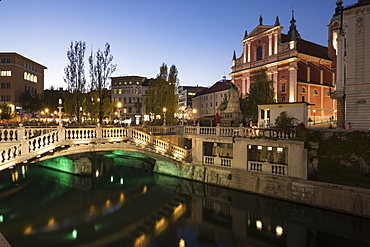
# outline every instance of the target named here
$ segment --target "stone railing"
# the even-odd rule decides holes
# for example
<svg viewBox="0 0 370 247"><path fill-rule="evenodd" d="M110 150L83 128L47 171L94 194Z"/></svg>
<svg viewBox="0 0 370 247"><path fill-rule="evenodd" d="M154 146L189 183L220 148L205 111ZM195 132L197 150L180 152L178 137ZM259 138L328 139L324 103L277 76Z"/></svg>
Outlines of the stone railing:
<svg viewBox="0 0 370 247"><path fill-rule="evenodd" d="M0 132L0 162L0 171L16 164L21 163L50 151L61 146L71 145L103 143L112 143L130 140L161 153L168 155L178 160L184 160L191 157L191 151L160 139L154 136L139 130L133 128L115 127L104 127L98 126L95 128L66 128L62 126L55 128L26 128L22 126L21 127L10 129L1 129L5 131Z"/></svg>
<svg viewBox="0 0 370 247"><path fill-rule="evenodd" d="M191 126L184 126L184 134L187 135L213 136L222 137L247 137L251 138L256 137L264 137L274 139L293 139L296 135L294 130L283 130L268 128L260 128L238 127L223 127L219 126L213 127Z"/></svg>
<svg viewBox="0 0 370 247"><path fill-rule="evenodd" d="M232 168L232 158L223 157L215 156L203 156L203 164L207 165L211 165L225 167Z"/></svg>
<svg viewBox="0 0 370 247"><path fill-rule="evenodd" d="M266 162L250 161L248 161L248 165L247 170L253 172L259 172L268 174L272 174L286 176L288 175L288 167L287 165L279 164L274 164Z"/></svg>

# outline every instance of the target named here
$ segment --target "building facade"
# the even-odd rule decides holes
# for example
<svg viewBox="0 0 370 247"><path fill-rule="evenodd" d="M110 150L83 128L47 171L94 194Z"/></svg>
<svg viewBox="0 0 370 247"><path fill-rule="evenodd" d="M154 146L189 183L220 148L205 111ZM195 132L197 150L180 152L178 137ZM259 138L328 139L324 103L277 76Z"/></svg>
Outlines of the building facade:
<svg viewBox="0 0 370 247"><path fill-rule="evenodd" d="M370 0L360 0L351 6L343 7L343 1L338 0L336 10L330 24L333 48L338 57L337 62L338 73L337 78L336 89L334 95L338 101L338 127L349 127L360 130L370 130L370 49L369 45L370 35Z"/></svg>
<svg viewBox="0 0 370 247"><path fill-rule="evenodd" d="M193 97L192 102L193 107L196 111L194 115L195 118L215 118L216 112L221 113L217 110L228 95L229 90L231 87L231 81L224 78L214 84L210 87L203 90L199 92Z"/></svg>
<svg viewBox="0 0 370 247"><path fill-rule="evenodd" d="M11 52L7 53L0 53L0 104L10 104L15 105L21 93L27 91L34 95L42 93L44 89L44 71L47 67L16 53Z"/></svg>
<svg viewBox="0 0 370 247"><path fill-rule="evenodd" d="M191 109L193 108L192 103L192 98L199 92L205 89L206 89L206 87L192 86L180 86L178 89L178 103L179 109Z"/></svg>
<svg viewBox="0 0 370 247"><path fill-rule="evenodd" d="M136 125L141 124L143 120L144 99L147 93L148 83L149 80L145 77L137 76L122 76L120 77L111 77L111 93L112 101L114 105L113 113L116 117L120 117L127 124L131 124ZM122 105L117 105L119 101Z"/></svg>
<svg viewBox="0 0 370 247"><path fill-rule="evenodd" d="M230 74L233 82L239 89L241 96L249 92L253 72L262 68L266 68L268 77L272 80L275 93L275 99L277 103L292 102L306 102L310 104L308 113L310 118L316 117L316 122L333 120L336 109L336 102L330 96L331 92L334 91L335 81L335 65L334 60L330 56L328 48L302 39L298 31L295 22L294 15L292 15L288 34L281 33L283 28L280 24L278 16L274 25L263 25L263 20L260 16L260 24L249 35L246 31L242 41L243 49L241 56L237 58L235 52L232 61L232 71Z"/></svg>

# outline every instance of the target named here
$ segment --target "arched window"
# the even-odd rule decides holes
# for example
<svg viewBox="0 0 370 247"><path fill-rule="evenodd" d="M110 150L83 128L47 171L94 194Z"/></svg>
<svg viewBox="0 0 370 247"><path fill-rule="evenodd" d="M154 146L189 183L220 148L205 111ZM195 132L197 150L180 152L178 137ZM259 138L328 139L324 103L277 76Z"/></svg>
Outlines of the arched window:
<svg viewBox="0 0 370 247"><path fill-rule="evenodd" d="M257 51L257 60L261 60L262 58L262 53L263 49L262 51L262 46L258 46Z"/></svg>
<svg viewBox="0 0 370 247"><path fill-rule="evenodd" d="M317 89L314 89L313 91L313 95L318 95L318 93Z"/></svg>
<svg viewBox="0 0 370 247"><path fill-rule="evenodd" d="M286 97L284 95L282 98L282 103L286 102Z"/></svg>
<svg viewBox="0 0 370 247"><path fill-rule="evenodd" d="M330 91L328 89L325 94L326 96L330 96Z"/></svg>
<svg viewBox="0 0 370 247"><path fill-rule="evenodd" d="M302 93L306 93L306 91L305 87L302 87L300 91Z"/></svg>
<svg viewBox="0 0 370 247"><path fill-rule="evenodd" d="M37 76L34 76L34 82L37 83L38 81L37 80Z"/></svg>
<svg viewBox="0 0 370 247"><path fill-rule="evenodd" d="M24 72L24 79L27 80L27 72Z"/></svg>

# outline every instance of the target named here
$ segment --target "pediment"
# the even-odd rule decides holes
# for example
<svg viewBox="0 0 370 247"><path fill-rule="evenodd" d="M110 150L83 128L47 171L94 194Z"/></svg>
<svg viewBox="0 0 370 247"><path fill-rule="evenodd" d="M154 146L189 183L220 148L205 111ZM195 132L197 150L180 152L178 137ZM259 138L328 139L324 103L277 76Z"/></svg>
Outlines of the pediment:
<svg viewBox="0 0 370 247"><path fill-rule="evenodd" d="M247 35L248 36L244 38L247 39L251 37L259 35L259 34L276 27L277 26L270 26L260 25L256 27L251 33Z"/></svg>

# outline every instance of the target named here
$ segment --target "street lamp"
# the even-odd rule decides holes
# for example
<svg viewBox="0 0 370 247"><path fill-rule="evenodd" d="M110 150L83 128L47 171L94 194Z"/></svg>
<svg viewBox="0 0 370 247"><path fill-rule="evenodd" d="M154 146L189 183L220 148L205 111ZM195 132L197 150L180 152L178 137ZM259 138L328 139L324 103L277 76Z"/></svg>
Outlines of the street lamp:
<svg viewBox="0 0 370 247"><path fill-rule="evenodd" d="M337 121L337 110L334 110L334 119L333 120L335 124Z"/></svg>
<svg viewBox="0 0 370 247"><path fill-rule="evenodd" d="M313 110L314 117L314 121L313 125L315 125L315 116L316 110Z"/></svg>
<svg viewBox="0 0 370 247"><path fill-rule="evenodd" d="M80 115L79 113L80 119L80 123L82 123L82 107L79 107Z"/></svg>
<svg viewBox="0 0 370 247"><path fill-rule="evenodd" d="M193 124L195 125L195 122L197 110L196 110L194 107L192 111L193 115L193 121L194 123Z"/></svg>
<svg viewBox="0 0 370 247"><path fill-rule="evenodd" d="M163 125L164 127L166 124L166 114L167 108L166 107L162 107L164 108L162 109L164 118Z"/></svg>
<svg viewBox="0 0 370 247"><path fill-rule="evenodd" d="M118 113L118 121L120 125L121 123L121 119L120 121L121 117L121 113L122 103L120 102L117 103Z"/></svg>
<svg viewBox="0 0 370 247"><path fill-rule="evenodd" d="M184 135L184 116L185 108L187 107L183 106L179 109L181 109L182 115L182 129Z"/></svg>

